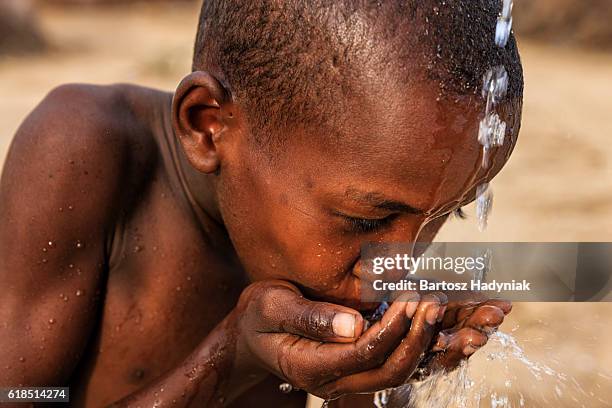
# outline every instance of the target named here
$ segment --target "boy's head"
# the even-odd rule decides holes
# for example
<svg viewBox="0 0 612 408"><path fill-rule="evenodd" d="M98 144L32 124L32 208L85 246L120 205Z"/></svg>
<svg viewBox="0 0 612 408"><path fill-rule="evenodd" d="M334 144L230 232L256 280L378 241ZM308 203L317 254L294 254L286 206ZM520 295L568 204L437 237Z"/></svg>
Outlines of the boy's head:
<svg viewBox="0 0 612 408"><path fill-rule="evenodd" d="M174 126L190 164L204 174L214 174L214 200L241 260L253 279L279 278L293 281L312 294L347 303L358 298L359 278L368 279L359 269L360 242L368 241L430 241L451 211L472 200L477 185L492 178L504 165L516 141L520 124L523 82L521 65L513 36L503 50L494 45L495 23L502 1L486 0L430 0L394 1L336 0L205 0L197 36L192 74L179 85L174 102ZM508 126L504 145L493 152L491 169L481 170L481 147L477 141L478 125L484 113L483 76L489 68L504 64L510 79L508 94L497 110Z"/></svg>

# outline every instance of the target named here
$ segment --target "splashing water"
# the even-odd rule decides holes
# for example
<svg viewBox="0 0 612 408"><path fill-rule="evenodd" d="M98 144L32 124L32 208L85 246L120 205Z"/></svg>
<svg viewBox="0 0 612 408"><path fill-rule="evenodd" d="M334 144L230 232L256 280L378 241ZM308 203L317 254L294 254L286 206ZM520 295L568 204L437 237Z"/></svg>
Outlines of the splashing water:
<svg viewBox="0 0 612 408"><path fill-rule="evenodd" d="M439 372L433 374L421 382L404 386L393 391L393 405L414 408L458 408L481 407L502 408L525 407L529 396L532 404L538 400L537 406L557 406L553 400L559 401L567 395L578 406L579 397L588 395L576 380L544 364L529 359L514 337L506 333L498 332L491 337L487 346L482 350L487 366L478 377L474 377L472 370L467 362L462 363L459 368L450 373ZM512 385L518 382L531 384L533 392L525 396L520 392L513 392ZM493 372L500 372L505 379L502 384L493 385L486 374ZM542 386L545 383L549 384L549 395L542 394Z"/></svg>

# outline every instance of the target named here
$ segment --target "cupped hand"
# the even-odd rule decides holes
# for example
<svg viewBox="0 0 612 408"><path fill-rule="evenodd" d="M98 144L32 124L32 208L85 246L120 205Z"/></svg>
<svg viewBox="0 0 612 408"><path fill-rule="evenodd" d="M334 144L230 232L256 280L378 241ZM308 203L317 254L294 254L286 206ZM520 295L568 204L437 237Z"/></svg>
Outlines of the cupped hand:
<svg viewBox="0 0 612 408"><path fill-rule="evenodd" d="M488 339L498 328L512 309L512 302L498 299L481 300L470 300L452 301L448 303L446 312L439 327L441 331L437 334L430 351L421 368L416 374L415 378L420 379L424 376L438 370L450 371L459 366L462 362L487 343Z"/></svg>
<svg viewBox="0 0 612 408"><path fill-rule="evenodd" d="M382 319L364 331L364 321L359 312L349 308L329 303L311 301L304 298L296 287L284 281L264 281L252 284L243 293L233 314L238 332L238 354L250 364L254 364L278 376L297 388L302 389L322 398L333 399L345 394L373 392L378 390L402 385L413 375L431 345L436 326L442 323L447 302L445 294L437 293L420 296L416 293L405 293L392 303Z"/></svg>

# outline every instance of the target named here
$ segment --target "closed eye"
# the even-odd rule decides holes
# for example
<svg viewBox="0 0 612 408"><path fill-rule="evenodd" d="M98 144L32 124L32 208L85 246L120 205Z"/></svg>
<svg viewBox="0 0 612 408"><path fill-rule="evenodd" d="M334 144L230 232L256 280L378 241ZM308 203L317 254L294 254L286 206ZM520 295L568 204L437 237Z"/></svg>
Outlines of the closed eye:
<svg viewBox="0 0 612 408"><path fill-rule="evenodd" d="M391 223L395 216L391 215L381 219L373 219L361 218L353 217L345 215L340 215L346 223L348 228L346 228L352 232L359 233L369 233L377 231L385 227Z"/></svg>

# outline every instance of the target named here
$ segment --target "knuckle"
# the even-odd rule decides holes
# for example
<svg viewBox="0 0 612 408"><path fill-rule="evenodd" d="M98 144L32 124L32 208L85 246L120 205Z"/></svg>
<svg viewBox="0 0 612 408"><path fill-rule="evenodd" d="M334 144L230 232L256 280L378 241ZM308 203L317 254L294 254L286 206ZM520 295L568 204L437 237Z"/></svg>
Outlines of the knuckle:
<svg viewBox="0 0 612 408"><path fill-rule="evenodd" d="M373 344L368 344L368 345L357 350L356 353L355 358L358 364L361 364L369 366L376 366L382 364L385 356L379 352L377 347Z"/></svg>
<svg viewBox="0 0 612 408"><path fill-rule="evenodd" d="M311 303L306 306L299 317L300 326L305 328L307 332L311 333L315 336L327 336L332 330L332 321L333 319L330 313L327 313L325 309L320 305L315 303Z"/></svg>
<svg viewBox="0 0 612 408"><path fill-rule="evenodd" d="M258 313L262 320L268 321L274 319L276 315L275 311L277 307L277 300L275 296L275 292L272 290L264 290L259 293L255 301L255 311Z"/></svg>

